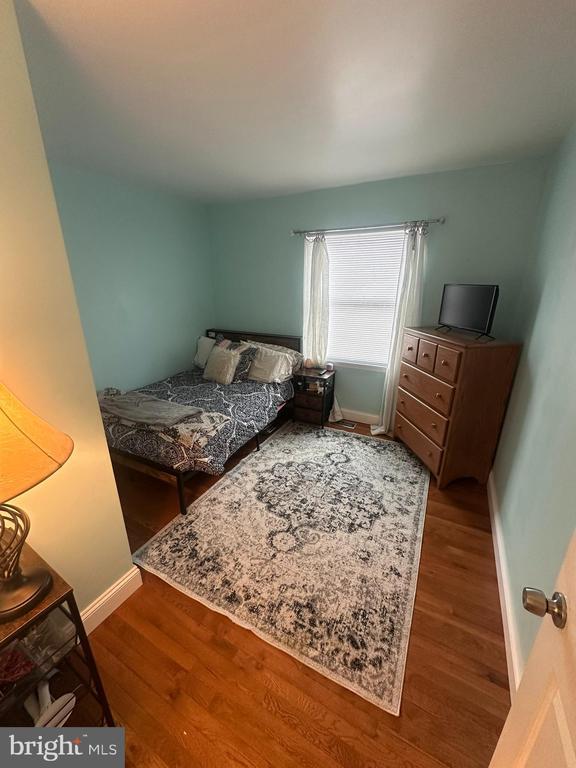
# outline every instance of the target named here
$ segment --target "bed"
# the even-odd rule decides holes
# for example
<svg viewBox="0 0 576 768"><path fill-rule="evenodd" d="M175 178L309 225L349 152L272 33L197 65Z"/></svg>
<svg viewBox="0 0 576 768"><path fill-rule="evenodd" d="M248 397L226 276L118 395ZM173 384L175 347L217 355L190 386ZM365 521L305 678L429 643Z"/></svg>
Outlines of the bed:
<svg viewBox="0 0 576 768"><path fill-rule="evenodd" d="M255 437L258 451L260 433L276 420L279 414L292 400L294 391L291 381L265 384L249 380L225 386L203 380L201 368L192 368L136 390L141 393L172 402L199 408L199 412L184 419L173 426L159 429L143 424L130 424L102 410L102 420L112 458L129 459L132 465L153 468L176 479L180 511L186 513L184 484L196 471L215 475L223 473L226 461L240 448ZM207 330L206 335L213 338L220 334L232 341L249 340L279 345L300 351L301 338L293 336L232 331L212 328Z"/></svg>

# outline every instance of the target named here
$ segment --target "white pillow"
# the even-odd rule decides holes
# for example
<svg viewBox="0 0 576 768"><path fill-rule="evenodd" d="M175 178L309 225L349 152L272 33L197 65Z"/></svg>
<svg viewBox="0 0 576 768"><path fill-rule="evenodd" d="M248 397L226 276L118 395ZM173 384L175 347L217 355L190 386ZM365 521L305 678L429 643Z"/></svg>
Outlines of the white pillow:
<svg viewBox="0 0 576 768"><path fill-rule="evenodd" d="M218 346L214 346L210 354L203 374L203 378L210 381L214 381L220 384L227 385L232 383L237 366L240 360L240 353L235 350L231 350Z"/></svg>
<svg viewBox="0 0 576 768"><path fill-rule="evenodd" d="M247 340L242 340L254 347L268 349L284 353L292 360L292 372L294 373L302 367L304 359L304 355L296 350L283 346L259 342Z"/></svg>
<svg viewBox="0 0 576 768"><path fill-rule="evenodd" d="M216 343L216 339L209 338L201 335L198 339L196 355L194 359L194 363L201 368L205 367L212 349Z"/></svg>
<svg viewBox="0 0 576 768"><path fill-rule="evenodd" d="M266 348L260 346L249 370L248 378L252 380L265 383L282 382L291 378L293 365L291 358L285 353Z"/></svg>

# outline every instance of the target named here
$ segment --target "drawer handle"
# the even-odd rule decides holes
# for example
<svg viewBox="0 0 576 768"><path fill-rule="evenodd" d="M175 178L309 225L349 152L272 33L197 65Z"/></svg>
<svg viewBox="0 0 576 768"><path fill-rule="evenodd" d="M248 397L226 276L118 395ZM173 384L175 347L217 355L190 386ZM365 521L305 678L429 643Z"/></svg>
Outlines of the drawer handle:
<svg viewBox="0 0 576 768"><path fill-rule="evenodd" d="M442 397L441 393L437 392L435 394L435 398L440 399L442 399Z"/></svg>
<svg viewBox="0 0 576 768"><path fill-rule="evenodd" d="M401 399L400 402L401 405L404 405L405 404L405 400L403 399Z"/></svg>
<svg viewBox="0 0 576 768"><path fill-rule="evenodd" d="M437 424L433 422L432 424L431 422L431 428L435 429L437 428Z"/></svg>
<svg viewBox="0 0 576 768"><path fill-rule="evenodd" d="M421 354L423 358L428 358L429 356L429 354L425 352Z"/></svg>
<svg viewBox="0 0 576 768"><path fill-rule="evenodd" d="M413 349L414 349L412 345L410 345L407 347L407 351L413 351Z"/></svg>
<svg viewBox="0 0 576 768"><path fill-rule="evenodd" d="M432 457L432 452L430 451L428 451L427 454L429 457Z"/></svg>
<svg viewBox="0 0 576 768"><path fill-rule="evenodd" d="M448 365L448 361L444 359L441 360L441 364L442 366L446 366Z"/></svg>
<svg viewBox="0 0 576 768"><path fill-rule="evenodd" d="M403 378L408 378L408 374L404 373L403 376Z"/></svg>
<svg viewBox="0 0 576 768"><path fill-rule="evenodd" d="M397 424L397 429L400 430L402 429L402 425L401 424Z"/></svg>

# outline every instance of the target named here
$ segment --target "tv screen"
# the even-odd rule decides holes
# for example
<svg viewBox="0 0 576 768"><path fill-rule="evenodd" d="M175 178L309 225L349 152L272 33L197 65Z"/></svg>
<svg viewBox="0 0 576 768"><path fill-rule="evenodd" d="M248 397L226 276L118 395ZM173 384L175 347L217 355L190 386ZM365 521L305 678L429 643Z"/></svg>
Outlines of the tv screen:
<svg viewBox="0 0 576 768"><path fill-rule="evenodd" d="M441 325L474 331L484 334L489 334L491 329L499 291L498 285L452 284L446 284L444 287L439 319L439 324Z"/></svg>

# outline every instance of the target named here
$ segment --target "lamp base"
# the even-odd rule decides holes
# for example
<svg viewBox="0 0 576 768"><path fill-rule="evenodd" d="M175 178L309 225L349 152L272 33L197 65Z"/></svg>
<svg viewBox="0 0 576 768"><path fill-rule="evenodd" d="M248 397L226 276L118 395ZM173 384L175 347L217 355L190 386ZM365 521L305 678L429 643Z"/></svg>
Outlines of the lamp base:
<svg viewBox="0 0 576 768"><path fill-rule="evenodd" d="M35 605L48 593L52 585L52 578L49 572L40 568L31 568L18 574L7 580L0 580L0 623L5 623L28 612Z"/></svg>

